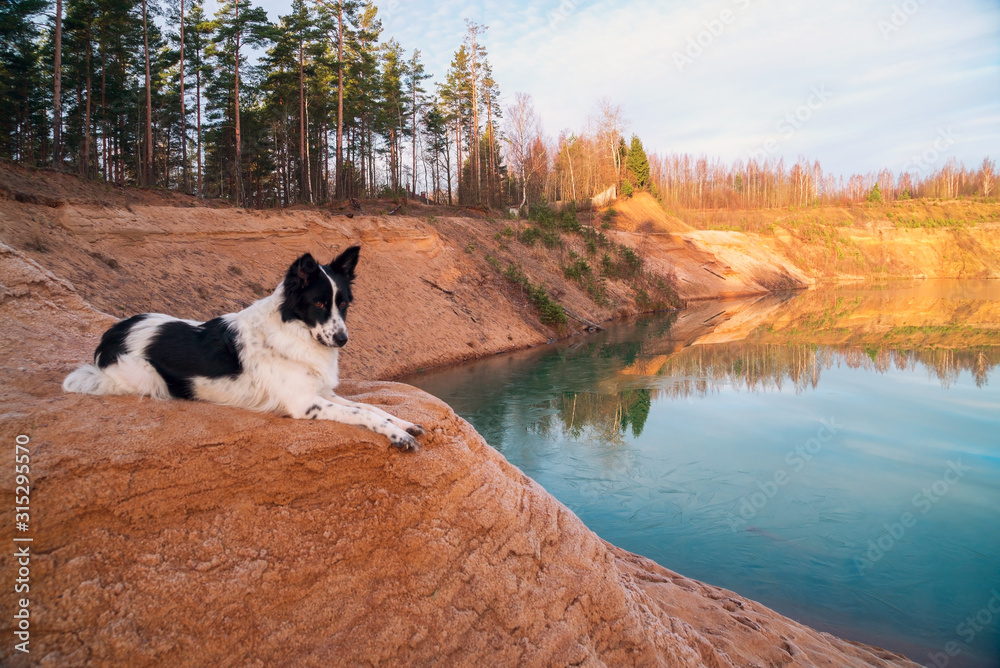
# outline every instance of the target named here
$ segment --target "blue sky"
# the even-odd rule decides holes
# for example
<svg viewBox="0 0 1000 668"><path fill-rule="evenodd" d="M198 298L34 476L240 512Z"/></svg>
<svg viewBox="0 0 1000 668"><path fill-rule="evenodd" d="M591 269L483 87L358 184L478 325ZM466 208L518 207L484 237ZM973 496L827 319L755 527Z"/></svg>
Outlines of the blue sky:
<svg viewBox="0 0 1000 668"><path fill-rule="evenodd" d="M630 128L651 152L688 152L736 160L754 153L795 161L799 155L820 160L826 171L846 174L882 168L922 172L937 169L953 156L971 168L988 156L1000 160L1000 3L996 0L909 0L816 2L805 0L714 0L707 2L580 0L433 2L382 0L378 2L386 37L395 37L408 52L419 48L429 71L440 81L464 35L466 17L489 27L483 40L504 98L520 90L531 94L550 137L566 129L581 132L602 96L623 107ZM288 11L290 0L261 0L272 21Z"/></svg>

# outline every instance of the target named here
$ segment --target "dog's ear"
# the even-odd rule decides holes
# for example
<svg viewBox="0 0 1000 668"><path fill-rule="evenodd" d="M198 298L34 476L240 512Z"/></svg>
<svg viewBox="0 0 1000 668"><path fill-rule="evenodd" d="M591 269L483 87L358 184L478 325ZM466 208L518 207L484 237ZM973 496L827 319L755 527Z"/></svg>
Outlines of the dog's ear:
<svg viewBox="0 0 1000 668"><path fill-rule="evenodd" d="M286 288L292 290L304 288L310 284L319 270L318 264L310 254L306 253L295 261L289 268L285 278Z"/></svg>
<svg viewBox="0 0 1000 668"><path fill-rule="evenodd" d="M355 269L359 258L360 246L352 246L344 251L329 264L333 272L342 274L350 281L355 280Z"/></svg>

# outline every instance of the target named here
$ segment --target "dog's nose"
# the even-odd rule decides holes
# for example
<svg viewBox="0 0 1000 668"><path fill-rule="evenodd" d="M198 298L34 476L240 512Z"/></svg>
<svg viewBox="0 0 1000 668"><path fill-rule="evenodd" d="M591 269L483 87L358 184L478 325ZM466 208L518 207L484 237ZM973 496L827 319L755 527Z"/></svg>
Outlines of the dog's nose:
<svg viewBox="0 0 1000 668"><path fill-rule="evenodd" d="M334 341L337 346L340 347L344 346L348 342L348 337L347 333L343 332L339 332L334 335Z"/></svg>

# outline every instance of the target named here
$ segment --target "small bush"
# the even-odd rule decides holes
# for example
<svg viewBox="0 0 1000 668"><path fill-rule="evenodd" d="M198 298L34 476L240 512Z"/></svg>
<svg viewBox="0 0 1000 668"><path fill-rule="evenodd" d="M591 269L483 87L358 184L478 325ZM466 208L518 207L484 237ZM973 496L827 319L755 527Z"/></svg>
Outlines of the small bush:
<svg viewBox="0 0 1000 668"><path fill-rule="evenodd" d="M521 233L520 242L528 246L533 246L535 242L540 236L539 230L533 226L527 226Z"/></svg>
<svg viewBox="0 0 1000 668"><path fill-rule="evenodd" d="M618 245L615 250L616 258L613 258L608 252L604 253L601 263L603 275L610 278L617 278L626 279L635 278L641 275L642 271L642 258L632 249L625 246Z"/></svg>
<svg viewBox="0 0 1000 668"><path fill-rule="evenodd" d="M526 292L529 298L538 311L540 320L543 324L556 325L565 324L567 320L566 315L561 306L549 297L546 288L541 284L535 285L531 283L527 276L519 266L511 263L503 273L506 279Z"/></svg>
<svg viewBox="0 0 1000 668"><path fill-rule="evenodd" d="M539 203L533 208L530 217L530 219L535 221L541 228L554 228L556 225L556 218L554 213L545 203Z"/></svg>
<svg viewBox="0 0 1000 668"><path fill-rule="evenodd" d="M564 275L568 278L574 280L581 280L591 275L591 268L585 259L578 257L574 258L575 254L571 252L571 263L563 268Z"/></svg>
<svg viewBox="0 0 1000 668"><path fill-rule="evenodd" d="M559 219L559 227L564 231L577 233L581 231L581 225L577 216L577 211L574 203L571 203L565 207Z"/></svg>

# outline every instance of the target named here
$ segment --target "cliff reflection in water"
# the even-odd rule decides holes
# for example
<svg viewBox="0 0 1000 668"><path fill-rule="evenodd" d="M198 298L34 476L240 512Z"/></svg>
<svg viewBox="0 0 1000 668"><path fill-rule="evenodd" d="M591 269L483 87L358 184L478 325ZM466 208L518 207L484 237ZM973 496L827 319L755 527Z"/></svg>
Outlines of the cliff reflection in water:
<svg viewBox="0 0 1000 668"><path fill-rule="evenodd" d="M793 390L799 392L817 389L824 371L839 366L881 373L924 368L946 388L967 371L979 388L988 385L993 369L1000 363L1000 286L993 282L926 282L885 286L849 286L739 300L695 304L687 310L615 325L597 335L416 377L410 380L430 392L441 391L460 413L480 414L499 448L503 438L503 416L496 414L498 393L512 392L524 399L532 398L532 422L523 427L542 436L558 429L570 438L614 442L630 431L635 438L641 434L652 404L657 400L701 397L724 388L750 392Z"/></svg>
<svg viewBox="0 0 1000 668"><path fill-rule="evenodd" d="M412 377L408 381L444 399L512 462L564 503L602 538L691 576L734 590L820 629L922 658L954 640L956 625L980 608L992 588L999 588L1000 535L994 530L1000 506L1000 390L994 376L1000 357L1000 282L963 281L838 287L753 299L695 304L685 310L615 325L599 334ZM991 627L949 665L985 668L1000 665L1000 627ZM942 477L950 462L961 462L969 471L926 514L913 506L914 495ZM871 547L905 511L920 518L886 553L874 554ZM836 425L836 436L805 458L798 453L826 425ZM859 573L859 557L872 563Z"/></svg>

